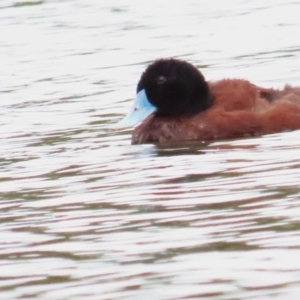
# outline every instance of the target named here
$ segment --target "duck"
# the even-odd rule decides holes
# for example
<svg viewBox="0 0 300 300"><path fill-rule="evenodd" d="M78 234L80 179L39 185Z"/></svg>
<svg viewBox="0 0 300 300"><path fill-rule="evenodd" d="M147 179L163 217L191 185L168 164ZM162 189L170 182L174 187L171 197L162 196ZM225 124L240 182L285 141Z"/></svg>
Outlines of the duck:
<svg viewBox="0 0 300 300"><path fill-rule="evenodd" d="M300 87L293 87L286 84L282 89L264 88L243 79L234 79L227 78L216 81L207 81L198 68L189 62L173 58L160 58L149 64L139 79L136 90L136 95L133 106L128 115L115 126L119 129L133 127L131 144L140 144L151 143L155 144L170 143L178 143L190 141L210 141L231 139L268 134L286 131L296 130L300 128Z"/></svg>

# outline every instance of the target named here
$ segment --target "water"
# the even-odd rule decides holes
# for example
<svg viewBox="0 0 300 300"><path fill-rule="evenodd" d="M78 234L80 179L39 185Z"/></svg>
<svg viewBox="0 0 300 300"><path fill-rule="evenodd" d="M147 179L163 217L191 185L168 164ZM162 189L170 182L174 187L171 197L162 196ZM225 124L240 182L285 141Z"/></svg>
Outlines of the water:
<svg viewBox="0 0 300 300"><path fill-rule="evenodd" d="M163 1L159 2L75 0L57 1L21 1L3 0L0 4L0 92L1 96L0 193L0 299L254 299L298 299L300 291L299 239L300 235L299 181L300 167L299 159L300 131L281 133L256 138L172 146L130 145L131 131L116 132L111 128L128 110L134 97L137 80L147 64L156 58L172 56L188 60L200 67L207 78L242 77L264 86L282 87L286 82L299 85L300 45L298 39L300 28L299 2L281 0L264 2L235 0L225 1Z"/></svg>

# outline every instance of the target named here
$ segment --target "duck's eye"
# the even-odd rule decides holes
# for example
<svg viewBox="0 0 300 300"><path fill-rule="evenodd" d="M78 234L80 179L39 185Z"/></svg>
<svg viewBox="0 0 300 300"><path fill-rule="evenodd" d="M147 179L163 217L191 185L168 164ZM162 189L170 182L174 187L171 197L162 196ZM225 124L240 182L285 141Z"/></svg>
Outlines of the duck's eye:
<svg viewBox="0 0 300 300"><path fill-rule="evenodd" d="M160 85L166 82L166 80L167 80L165 76L159 76L157 79L157 83Z"/></svg>

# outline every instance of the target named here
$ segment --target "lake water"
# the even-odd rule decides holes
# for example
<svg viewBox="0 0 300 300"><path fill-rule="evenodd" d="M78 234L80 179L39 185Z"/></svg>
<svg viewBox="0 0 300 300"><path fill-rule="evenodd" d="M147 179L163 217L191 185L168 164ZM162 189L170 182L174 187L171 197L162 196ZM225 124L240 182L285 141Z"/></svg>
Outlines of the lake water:
<svg viewBox="0 0 300 300"><path fill-rule="evenodd" d="M157 2L103 0L23 1L1 0L0 5L0 91L1 97L0 106L0 233L0 299L147 299L151 300L196 299L300 299L300 131L281 133L254 138L170 146L130 145L131 130L115 132L112 127L130 108L139 76L149 62L160 57L179 57L197 65L209 80L231 77L246 78L257 84L269 87L282 87L286 82L300 86L300 2L290 0L263 1L239 0L221 1L211 0L163 1Z"/></svg>

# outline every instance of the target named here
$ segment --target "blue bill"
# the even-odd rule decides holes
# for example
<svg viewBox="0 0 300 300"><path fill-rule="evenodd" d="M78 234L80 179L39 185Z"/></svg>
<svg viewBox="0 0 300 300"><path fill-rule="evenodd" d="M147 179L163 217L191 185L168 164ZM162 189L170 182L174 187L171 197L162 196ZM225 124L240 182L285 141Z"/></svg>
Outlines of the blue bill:
<svg viewBox="0 0 300 300"><path fill-rule="evenodd" d="M157 109L156 107L150 103L145 92L145 90L141 90L136 96L133 107L132 108L128 115L124 117L121 121L117 123L115 127L118 129L129 127L134 127L140 123L147 117L151 114L158 110Z"/></svg>

